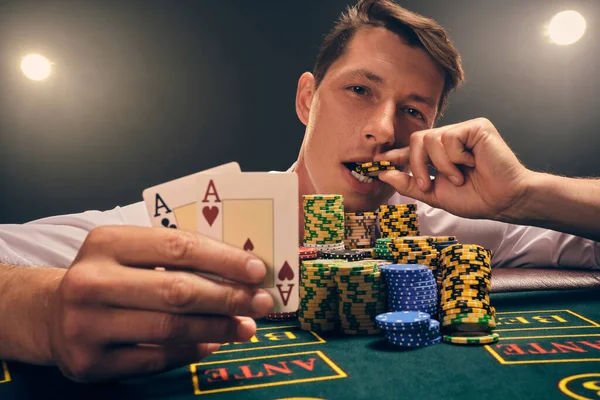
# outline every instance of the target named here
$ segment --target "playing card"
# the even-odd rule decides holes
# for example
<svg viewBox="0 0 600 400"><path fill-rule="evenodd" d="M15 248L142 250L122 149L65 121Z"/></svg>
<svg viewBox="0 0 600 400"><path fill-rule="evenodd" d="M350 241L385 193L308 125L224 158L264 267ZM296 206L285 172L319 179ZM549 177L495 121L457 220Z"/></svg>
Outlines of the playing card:
<svg viewBox="0 0 600 400"><path fill-rule="evenodd" d="M157 227L164 227L187 230L195 232L197 231L196 225L197 221L196 212L196 179L198 175L206 173L240 173L241 169L237 162L231 162L226 164L219 166L148 188L143 191L143 196L151 222L152 226Z"/></svg>
<svg viewBox="0 0 600 400"><path fill-rule="evenodd" d="M221 175L217 174L202 174L197 177L198 231L200 233L253 253L267 265L266 277L260 286L270 292L276 302L273 312L293 312L297 310L299 297L298 290L298 212L299 202L297 174L293 173L264 173L253 172L247 173Z"/></svg>

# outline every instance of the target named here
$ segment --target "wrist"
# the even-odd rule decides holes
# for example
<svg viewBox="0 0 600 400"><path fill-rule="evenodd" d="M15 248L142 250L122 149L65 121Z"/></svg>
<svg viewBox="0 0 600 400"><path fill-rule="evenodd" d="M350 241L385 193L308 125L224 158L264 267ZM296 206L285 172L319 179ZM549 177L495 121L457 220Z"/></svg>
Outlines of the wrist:
<svg viewBox="0 0 600 400"><path fill-rule="evenodd" d="M539 213L540 201L542 194L544 191L545 174L527 170L523 176L523 178L519 186L518 193L510 207L501 212L498 219L504 222L516 224L523 224L536 218Z"/></svg>
<svg viewBox="0 0 600 400"><path fill-rule="evenodd" d="M522 182L522 189L520 194L507 212L503 214L502 221L510 223L524 225L537 225L551 218L550 211L549 196L555 189L555 177L549 174L531 171L527 170Z"/></svg>
<svg viewBox="0 0 600 400"><path fill-rule="evenodd" d="M39 355L41 364L51 365L55 365L51 343L51 335L52 325L55 321L55 317L54 308L59 286L67 270L52 268L42 281L40 289L41 296L40 297L39 310L44 319L39 333L39 337L36 337L36 342L40 344L40 353Z"/></svg>
<svg viewBox="0 0 600 400"><path fill-rule="evenodd" d="M0 265L0 272L5 279L0 286L0 317L4 322L0 330L0 358L7 360L14 360L28 363L45 365L54 364L50 344L50 328L52 321L52 304L58 286L66 270L53 268L19 267Z"/></svg>

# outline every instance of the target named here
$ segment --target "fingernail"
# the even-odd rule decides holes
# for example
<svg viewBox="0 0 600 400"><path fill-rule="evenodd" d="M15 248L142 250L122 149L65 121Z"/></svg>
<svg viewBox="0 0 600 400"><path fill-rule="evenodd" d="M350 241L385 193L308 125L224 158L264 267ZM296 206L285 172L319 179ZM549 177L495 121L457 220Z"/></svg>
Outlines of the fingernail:
<svg viewBox="0 0 600 400"><path fill-rule="evenodd" d="M273 305L271 295L264 291L258 291L252 299L251 306L253 312L258 316L264 316L269 312Z"/></svg>
<svg viewBox="0 0 600 400"><path fill-rule="evenodd" d="M455 185L460 185L460 181L458 177L453 176L449 176L449 180Z"/></svg>
<svg viewBox="0 0 600 400"><path fill-rule="evenodd" d="M212 353L216 351L220 348L221 344L217 343L209 343L207 346L207 351L210 353Z"/></svg>
<svg viewBox="0 0 600 400"><path fill-rule="evenodd" d="M250 318L244 318L238 326L237 331L237 335L238 341L244 342L250 339L254 334L256 329L256 324L254 320Z"/></svg>
<svg viewBox="0 0 600 400"><path fill-rule="evenodd" d="M421 178L417 178L417 183L420 189L423 190L424 188L424 180Z"/></svg>
<svg viewBox="0 0 600 400"><path fill-rule="evenodd" d="M247 262L246 269L248 277L253 281L257 282L263 279L266 273L266 267L264 263L258 259L252 258Z"/></svg>

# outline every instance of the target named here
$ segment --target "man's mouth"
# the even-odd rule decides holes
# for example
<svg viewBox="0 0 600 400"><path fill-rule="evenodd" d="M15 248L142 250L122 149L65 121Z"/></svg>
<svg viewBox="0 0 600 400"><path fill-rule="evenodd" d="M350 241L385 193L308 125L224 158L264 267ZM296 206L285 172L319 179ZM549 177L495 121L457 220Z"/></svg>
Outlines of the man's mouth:
<svg viewBox="0 0 600 400"><path fill-rule="evenodd" d="M361 164L360 163L352 162L344 162L343 165L350 171L351 175L359 181L363 183L370 183L374 181L374 179L370 177L362 175L355 171L356 166Z"/></svg>

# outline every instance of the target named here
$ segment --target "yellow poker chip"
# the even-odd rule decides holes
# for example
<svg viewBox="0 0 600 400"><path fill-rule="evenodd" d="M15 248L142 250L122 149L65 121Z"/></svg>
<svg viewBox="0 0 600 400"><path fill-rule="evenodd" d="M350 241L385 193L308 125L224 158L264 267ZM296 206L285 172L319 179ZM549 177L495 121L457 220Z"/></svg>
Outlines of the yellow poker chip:
<svg viewBox="0 0 600 400"><path fill-rule="evenodd" d="M443 341L447 343L467 345L487 344L491 344L495 343L499 341L499 334L495 333L488 334L487 332L461 332L451 335L443 335Z"/></svg>
<svg viewBox="0 0 600 400"><path fill-rule="evenodd" d="M446 268L452 270L480 270L488 272L491 272L492 268L489 262L488 263L476 260L477 261L450 261L442 256L440 256L440 260L444 263Z"/></svg>
<svg viewBox="0 0 600 400"><path fill-rule="evenodd" d="M474 299L473 297L465 297L457 296L459 297L445 298L441 297L440 301L445 303L455 301L459 301L468 302L475 301L479 302L483 305L489 307L491 304L489 300L485 299L478 298Z"/></svg>
<svg viewBox="0 0 600 400"><path fill-rule="evenodd" d="M462 308L458 308L446 310L443 311L443 315L446 316L461 314L462 314L466 313L462 310L466 309L470 309L469 313L478 314L485 314L494 315L495 311L495 308L492 312L491 310L491 306L490 310L481 308L468 307L464 307Z"/></svg>
<svg viewBox="0 0 600 400"><path fill-rule="evenodd" d="M485 321L485 319L469 318L464 318L461 322L445 323L441 323L442 327L455 331L469 332L476 331L481 331L482 328L487 329L496 329L496 324L494 320Z"/></svg>
<svg viewBox="0 0 600 400"><path fill-rule="evenodd" d="M488 279L489 281L490 275L490 274L483 272L449 272L447 273L445 272L441 274L443 278L446 279L454 280L462 278L465 279Z"/></svg>
<svg viewBox="0 0 600 400"><path fill-rule="evenodd" d="M441 256L445 263L449 266L461 266L478 265L483 267L487 267L489 268L491 264L491 260L486 258L476 257L453 258L449 258L442 254Z"/></svg>
<svg viewBox="0 0 600 400"><path fill-rule="evenodd" d="M444 278L448 277L455 280L462 277L466 277L471 276L476 277L479 279L488 279L491 277L491 273L485 271L477 270L457 270L449 269L445 268L443 264L440 263L440 267L442 268L442 272L441 277Z"/></svg>
<svg viewBox="0 0 600 400"><path fill-rule="evenodd" d="M480 256L491 257L490 251L489 250L467 249L455 249L451 251L448 251L444 254L448 257L457 256ZM444 250L448 249L448 247L445 247Z"/></svg>
<svg viewBox="0 0 600 400"><path fill-rule="evenodd" d="M454 285L448 286L455 290L464 290L477 289L484 288L488 293L491 289L491 284L485 284L478 286L474 284L471 285L467 284L457 284L459 285Z"/></svg>
<svg viewBox="0 0 600 400"><path fill-rule="evenodd" d="M485 252L489 251L482 246L475 244L455 244L447 247L442 250L443 252L448 253L454 253L467 252L470 250L476 250L481 252Z"/></svg>
<svg viewBox="0 0 600 400"><path fill-rule="evenodd" d="M489 308L490 306L489 302L481 302L483 301L468 299L470 300L451 300L441 305L441 309L444 310L459 308L463 307L482 308Z"/></svg>

